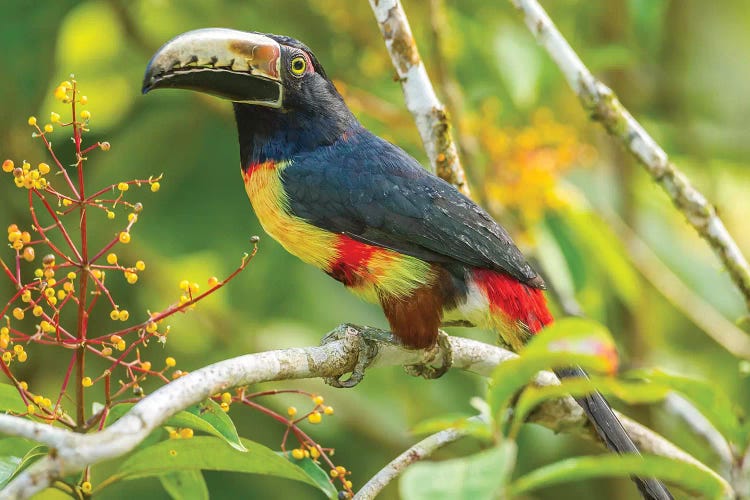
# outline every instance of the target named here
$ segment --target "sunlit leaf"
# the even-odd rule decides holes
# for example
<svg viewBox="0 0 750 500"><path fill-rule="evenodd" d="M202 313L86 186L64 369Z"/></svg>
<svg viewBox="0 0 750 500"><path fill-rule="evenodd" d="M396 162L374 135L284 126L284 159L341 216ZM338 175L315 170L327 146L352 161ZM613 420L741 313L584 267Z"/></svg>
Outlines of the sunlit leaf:
<svg viewBox="0 0 750 500"><path fill-rule="evenodd" d="M336 499L338 496L338 492L331 481L328 473L322 469L320 465L309 458L304 458L300 460L294 459L289 452L285 453L278 453L283 456L299 467L315 482L319 489L325 493L331 499Z"/></svg>
<svg viewBox="0 0 750 500"><path fill-rule="evenodd" d="M169 418L163 425L175 427L188 428L210 434L223 439L229 444L240 451L245 451L231 418L212 400L207 400L190 407ZM112 408L108 416L108 422L110 423L120 418L132 408L134 404L127 403L117 405Z"/></svg>
<svg viewBox="0 0 750 500"><path fill-rule="evenodd" d="M129 480L142 477L157 476L175 471L196 470L206 470L238 472L273 476L298 481L320 488L315 480L301 468L287 460L267 447L249 440L242 439L242 443L248 452L241 452L227 444L224 440L207 436L200 436L189 439L172 439L160 442L131 454L120 466L108 484L123 480Z"/></svg>
<svg viewBox="0 0 750 500"><path fill-rule="evenodd" d="M209 500L209 492L202 474L199 470L185 470L183 471L174 471L159 476L160 482L169 495L175 500Z"/></svg>
<svg viewBox="0 0 750 500"><path fill-rule="evenodd" d="M657 456L615 455L571 458L537 469L513 482L509 487L510 496L518 496L542 487L548 487L562 483L602 477L628 477L632 475L653 477L673 483L700 494L702 498L721 498L726 496L726 492L719 477L705 470L688 463Z"/></svg>
<svg viewBox="0 0 750 500"><path fill-rule="evenodd" d="M725 393L720 385L703 380L670 373L657 369L631 371L626 376L642 378L668 387L678 392L691 401L694 405L716 428L726 439L744 449L747 441L747 433L743 428L738 415L736 407Z"/></svg>
<svg viewBox="0 0 750 500"><path fill-rule="evenodd" d="M618 379L593 376L588 378L563 379L559 385L539 387L531 386L526 387L519 398L514 408L513 423L513 429L511 436L515 435L530 413L539 405L547 400L560 398L569 395L575 397L581 397L597 391L606 396L612 395L630 404L655 403L663 400L671 389L661 384L624 382Z"/></svg>
<svg viewBox="0 0 750 500"><path fill-rule="evenodd" d="M488 423L478 419L475 415L459 414L453 415L443 415L424 420L416 425L411 431L415 434L433 434L449 428L457 429L461 430L470 435L480 439L490 439L492 436L492 428Z"/></svg>
<svg viewBox="0 0 750 500"><path fill-rule="evenodd" d="M616 370L617 362L614 344L606 328L596 322L579 318L565 318L556 322L533 339L523 351L520 357L500 364L495 370L490 380L490 388L488 394L488 400L494 416L507 405L519 389L525 385L541 370L577 365L591 372L605 372L610 373Z"/></svg>
<svg viewBox="0 0 750 500"><path fill-rule="evenodd" d="M5 412L26 413L27 408L22 399L17 388L15 386L7 384L0 384L0 410Z"/></svg>
<svg viewBox="0 0 750 500"><path fill-rule="evenodd" d="M404 500L489 500L497 498L502 492L515 465L516 445L511 441L504 441L503 444L470 456L438 462L420 462L409 467L403 475L399 485L401 496Z"/></svg>
<svg viewBox="0 0 750 500"><path fill-rule="evenodd" d="M23 438L12 437L0 440L0 488L4 487L15 475L39 458L47 454L48 448L37 443Z"/></svg>

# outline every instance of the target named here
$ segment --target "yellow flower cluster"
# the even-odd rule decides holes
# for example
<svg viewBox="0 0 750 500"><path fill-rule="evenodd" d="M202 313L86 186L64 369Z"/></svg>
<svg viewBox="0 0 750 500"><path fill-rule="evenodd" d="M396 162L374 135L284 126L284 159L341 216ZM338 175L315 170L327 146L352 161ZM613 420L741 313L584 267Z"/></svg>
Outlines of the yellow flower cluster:
<svg viewBox="0 0 750 500"><path fill-rule="evenodd" d="M579 141L575 128L556 121L549 110L542 108L534 113L528 126L520 129L511 127L501 128L496 125L499 120L499 101L489 98L483 105L478 116L467 122L467 128L478 138L482 151L486 152L488 162L487 177L484 183L489 202L495 209L515 212L524 226L531 226L542 217L545 210L559 207L565 203L565 198L558 186L560 177L573 167L586 165L592 162L596 153L592 147Z"/></svg>
<svg viewBox="0 0 750 500"><path fill-rule="evenodd" d="M46 163L39 163L37 167L32 169L30 163L23 161L21 166L18 168L12 160L6 159L2 164L2 168L3 172L13 174L15 185L19 188L44 190L48 185L48 182L44 176L50 173L50 166Z"/></svg>

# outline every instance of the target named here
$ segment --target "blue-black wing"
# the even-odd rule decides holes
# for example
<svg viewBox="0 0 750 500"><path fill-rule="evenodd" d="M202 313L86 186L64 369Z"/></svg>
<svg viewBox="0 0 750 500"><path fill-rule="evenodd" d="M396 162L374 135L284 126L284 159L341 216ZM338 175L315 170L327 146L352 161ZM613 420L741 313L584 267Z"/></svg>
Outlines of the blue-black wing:
<svg viewBox="0 0 750 500"><path fill-rule="evenodd" d="M345 234L360 241L387 248L431 262L469 266L502 271L531 286L543 287L543 281L527 262L506 231L481 208L446 182L428 172L412 157L396 146L362 129L349 138L294 158L282 172L282 180L293 213L314 225L335 233Z"/></svg>

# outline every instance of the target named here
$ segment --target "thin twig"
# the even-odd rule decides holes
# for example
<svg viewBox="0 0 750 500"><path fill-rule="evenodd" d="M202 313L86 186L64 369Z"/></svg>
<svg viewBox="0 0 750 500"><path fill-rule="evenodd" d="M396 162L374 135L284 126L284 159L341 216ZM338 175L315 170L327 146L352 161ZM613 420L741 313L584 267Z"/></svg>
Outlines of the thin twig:
<svg viewBox="0 0 750 500"><path fill-rule="evenodd" d="M438 449L465 436L467 432L461 429L449 428L431 435L412 446L389 463L370 479L354 496L352 500L369 500L375 498L389 483L402 474L407 467L418 461L428 457Z"/></svg>
<svg viewBox="0 0 750 500"><path fill-rule="evenodd" d="M525 22L535 38L547 51L564 75L570 86L579 98L584 108L595 120L600 122L610 134L621 142L664 190L672 201L676 209L683 213L689 223L709 244L722 262L750 308L750 266L713 207L699 191L694 188L687 177L670 162L666 153L621 104L612 90L594 77L558 30L544 10L536 0L510 0L523 15Z"/></svg>
<svg viewBox="0 0 750 500"><path fill-rule="evenodd" d="M432 168L437 175L454 185L464 194L469 196L470 192L462 166L459 159L445 108L438 99L419 54L406 14L398 0L369 0L402 87L407 108L413 115Z"/></svg>
<svg viewBox="0 0 750 500"><path fill-rule="evenodd" d="M358 358L361 345L359 336L362 329L343 325L338 329L344 338L318 347L296 348L251 354L223 361L197 370L162 387L140 401L124 416L104 430L83 435L11 415L0 415L0 433L28 438L45 444L55 451L19 474L2 492L2 498L17 499L26 498L47 487L58 478L77 473L86 466L122 456L131 451L155 429L176 413L215 394L237 387L268 381L318 377L334 377L353 369ZM453 337L449 339L454 368L466 370L488 377L498 364L518 356L502 348L463 338ZM546 402L531 416L533 421L557 431L572 432L596 441L596 436L581 409L570 397ZM717 477L711 469L652 431L621 415L622 424L642 451L688 462ZM432 350L409 350L389 342L377 341L378 354L370 366L416 365L436 357ZM558 380L551 372L541 372L534 381L539 385L558 384Z"/></svg>

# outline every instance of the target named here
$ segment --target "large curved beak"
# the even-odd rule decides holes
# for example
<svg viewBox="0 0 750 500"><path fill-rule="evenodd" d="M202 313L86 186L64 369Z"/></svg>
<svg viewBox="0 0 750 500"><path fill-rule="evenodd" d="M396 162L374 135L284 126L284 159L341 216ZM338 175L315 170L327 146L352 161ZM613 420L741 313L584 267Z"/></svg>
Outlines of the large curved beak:
<svg viewBox="0 0 750 500"><path fill-rule="evenodd" d="M255 104L278 108L282 107L283 91L280 74L281 47L275 40L260 34L220 28L209 28L186 32L169 41L156 52L146 68L142 90L144 94L154 89L165 88L186 89L206 93L236 102Z"/></svg>

